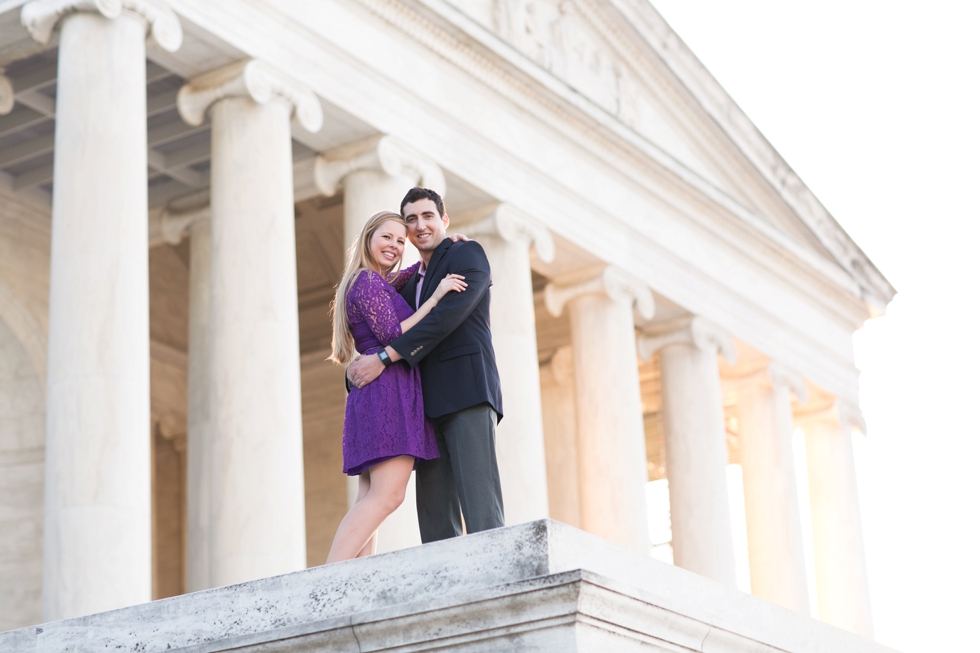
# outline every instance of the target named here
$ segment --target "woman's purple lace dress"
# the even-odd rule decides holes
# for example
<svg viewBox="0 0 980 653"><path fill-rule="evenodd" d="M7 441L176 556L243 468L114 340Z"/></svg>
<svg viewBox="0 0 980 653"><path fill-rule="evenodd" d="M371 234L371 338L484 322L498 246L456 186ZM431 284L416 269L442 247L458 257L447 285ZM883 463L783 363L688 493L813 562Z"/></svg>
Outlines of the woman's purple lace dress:
<svg viewBox="0 0 980 653"><path fill-rule="evenodd" d="M439 457L434 431L424 414L419 368L411 369L404 363L396 362L391 365L374 381L361 388L352 388L347 399L343 435L344 472L352 476L360 474L371 466L400 455L411 455L418 459L429 460ZM405 284L417 268L417 264L402 272L392 285L375 271L363 271L352 283L346 299L346 308L356 349L363 355L375 354L402 334L400 322L411 316L414 312L396 290Z"/></svg>

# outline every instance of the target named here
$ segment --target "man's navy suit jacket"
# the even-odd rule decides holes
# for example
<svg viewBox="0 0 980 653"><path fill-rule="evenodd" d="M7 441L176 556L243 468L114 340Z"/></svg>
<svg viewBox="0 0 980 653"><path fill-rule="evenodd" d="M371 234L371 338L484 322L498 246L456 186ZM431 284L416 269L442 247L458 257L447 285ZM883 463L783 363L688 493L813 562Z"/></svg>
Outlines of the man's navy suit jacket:
<svg viewBox="0 0 980 653"><path fill-rule="evenodd" d="M415 326L392 342L392 346L411 367L420 366L425 412L429 418L437 418L487 402L497 413L499 422L503 415L501 389L490 332L490 302L491 270L484 249L475 241L453 243L448 237L434 251L426 268L419 305L431 297L439 283L446 275L452 273L464 276L468 287L462 292L450 292ZM399 292L414 309L419 275L415 274Z"/></svg>

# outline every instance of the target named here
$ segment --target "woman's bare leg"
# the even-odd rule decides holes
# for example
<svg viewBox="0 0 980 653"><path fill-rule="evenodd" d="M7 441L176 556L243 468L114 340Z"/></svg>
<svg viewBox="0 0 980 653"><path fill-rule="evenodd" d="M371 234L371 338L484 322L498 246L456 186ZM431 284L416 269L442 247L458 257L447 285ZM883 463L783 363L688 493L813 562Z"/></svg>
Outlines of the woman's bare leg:
<svg viewBox="0 0 980 653"><path fill-rule="evenodd" d="M363 499L368 493L370 486L370 470L365 470L360 476L358 493L355 504ZM355 557L359 558L375 554L377 549L377 529L369 539L367 543Z"/></svg>
<svg viewBox="0 0 980 653"><path fill-rule="evenodd" d="M327 563L351 559L359 555L369 544L382 522L403 502L408 481L415 462L412 456L399 456L376 465L369 470L367 491L363 498L359 499L343 519L336 534L327 559Z"/></svg>
<svg viewBox="0 0 980 653"><path fill-rule="evenodd" d="M361 550L355 557L360 558L376 554L377 550L377 531L375 531Z"/></svg>

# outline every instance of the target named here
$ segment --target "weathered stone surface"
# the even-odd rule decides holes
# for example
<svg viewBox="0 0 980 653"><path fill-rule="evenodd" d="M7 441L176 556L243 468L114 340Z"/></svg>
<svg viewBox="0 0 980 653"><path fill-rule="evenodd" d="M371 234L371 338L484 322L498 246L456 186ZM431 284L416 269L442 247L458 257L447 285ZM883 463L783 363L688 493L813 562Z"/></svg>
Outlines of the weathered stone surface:
<svg viewBox="0 0 980 653"><path fill-rule="evenodd" d="M0 634L0 650L7 652L170 651L368 651L402 650L497 651L660 651L878 653L887 650L877 644L552 521L545 520L385 554Z"/></svg>

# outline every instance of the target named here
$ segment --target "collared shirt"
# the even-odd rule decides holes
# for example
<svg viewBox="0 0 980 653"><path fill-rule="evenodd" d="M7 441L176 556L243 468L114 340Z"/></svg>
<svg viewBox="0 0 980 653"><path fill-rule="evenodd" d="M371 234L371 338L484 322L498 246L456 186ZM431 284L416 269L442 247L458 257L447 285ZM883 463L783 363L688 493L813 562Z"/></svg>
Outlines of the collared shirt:
<svg viewBox="0 0 980 653"><path fill-rule="evenodd" d="M419 268L418 272L419 278L416 287L415 299L416 311L419 307L421 294L425 276L426 268L426 264L422 262Z"/></svg>

